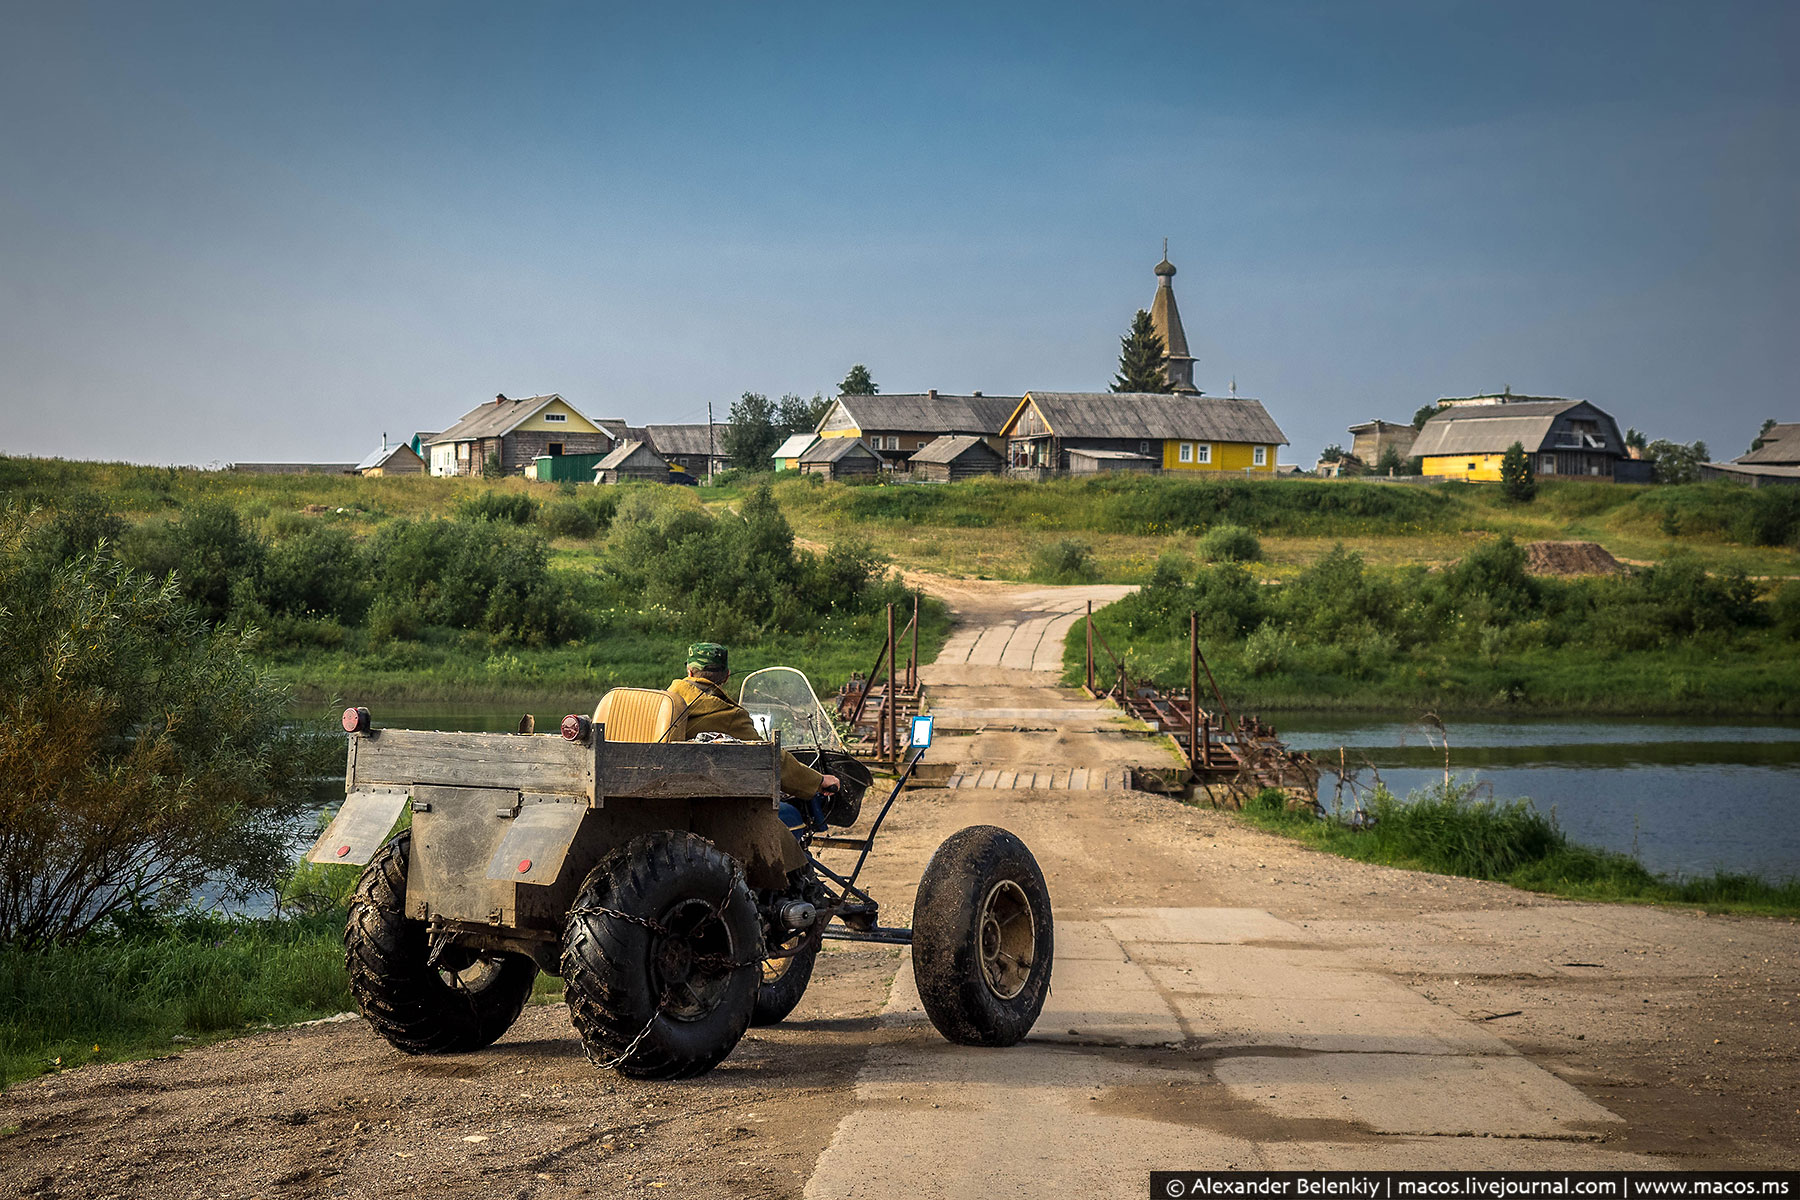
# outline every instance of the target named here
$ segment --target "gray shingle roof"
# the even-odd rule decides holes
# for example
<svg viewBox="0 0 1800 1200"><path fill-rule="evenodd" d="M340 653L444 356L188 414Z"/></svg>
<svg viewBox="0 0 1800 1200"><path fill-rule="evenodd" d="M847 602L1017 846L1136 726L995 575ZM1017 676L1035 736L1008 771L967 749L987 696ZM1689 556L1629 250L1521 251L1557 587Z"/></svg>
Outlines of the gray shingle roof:
<svg viewBox="0 0 1800 1200"><path fill-rule="evenodd" d="M1503 453L1516 441L1530 452L1542 448L1558 417L1569 410L1588 403L1584 401L1562 399L1451 407L1427 420L1411 450L1412 457ZM1609 443L1609 449L1618 454L1620 447Z"/></svg>
<svg viewBox="0 0 1800 1200"><path fill-rule="evenodd" d="M866 456L879 459L879 455L860 438L848 438L840 437L821 439L802 454L799 461L806 463L834 462L850 456Z"/></svg>
<svg viewBox="0 0 1800 1200"><path fill-rule="evenodd" d="M996 435L1018 404L1021 397L897 394L868 396L844 395L836 398L838 403L864 432L877 431Z"/></svg>
<svg viewBox="0 0 1800 1200"><path fill-rule="evenodd" d="M1032 391L1027 396L1058 438L1180 439L1261 444L1288 444L1285 436L1257 399L1145 393L1056 393Z"/></svg>
<svg viewBox="0 0 1800 1200"><path fill-rule="evenodd" d="M646 426L646 431L657 452L663 455L712 455L716 457L725 457L724 434L729 428L728 423L716 423L712 425L712 438L710 451L708 443L708 425L704 423L694 424L659 424Z"/></svg>
<svg viewBox="0 0 1800 1200"><path fill-rule="evenodd" d="M1733 462L1745 464L1790 465L1800 464L1800 423L1786 423L1772 426L1768 433L1760 435L1766 443L1757 449L1738 456Z"/></svg>
<svg viewBox="0 0 1800 1200"><path fill-rule="evenodd" d="M554 393L521 398L506 398L488 402L467 413L451 428L430 438L428 444L463 441L502 436L527 420L552 401L561 400L568 404L560 395ZM587 419L569 403L570 408Z"/></svg>
<svg viewBox="0 0 1800 1200"><path fill-rule="evenodd" d="M976 446L987 447L981 437L970 435L947 435L937 438L916 452L909 461L913 464L928 463L950 463ZM989 447L983 457L996 458L1000 456Z"/></svg>
<svg viewBox="0 0 1800 1200"><path fill-rule="evenodd" d="M389 459L403 451L410 457L417 458L408 443L402 442L381 447L373 451L356 465L353 469L359 472L369 470L382 465Z"/></svg>

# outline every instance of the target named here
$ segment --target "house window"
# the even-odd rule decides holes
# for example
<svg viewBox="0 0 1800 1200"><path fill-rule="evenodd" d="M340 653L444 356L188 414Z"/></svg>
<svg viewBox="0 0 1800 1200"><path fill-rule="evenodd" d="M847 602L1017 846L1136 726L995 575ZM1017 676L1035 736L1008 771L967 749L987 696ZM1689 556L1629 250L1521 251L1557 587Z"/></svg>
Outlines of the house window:
<svg viewBox="0 0 1800 1200"><path fill-rule="evenodd" d="M896 451L900 448L899 439L898 435L892 435L887 438L887 448Z"/></svg>
<svg viewBox="0 0 1800 1200"><path fill-rule="evenodd" d="M1193 452L1194 448L1193 443L1187 442L1180 442L1178 450L1178 461L1182 463L1191 463L1193 460Z"/></svg>
<svg viewBox="0 0 1800 1200"><path fill-rule="evenodd" d="M561 456L564 452L564 443L560 442L549 442L547 446L547 456Z"/></svg>
<svg viewBox="0 0 1800 1200"><path fill-rule="evenodd" d="M1200 464L1210 464L1212 447L1211 443L1196 443L1196 462Z"/></svg>
<svg viewBox="0 0 1800 1200"><path fill-rule="evenodd" d="M1145 455L1149 455L1151 451L1151 443L1148 441L1140 441L1139 446L1139 453Z"/></svg>
<svg viewBox="0 0 1800 1200"><path fill-rule="evenodd" d="M563 423L567 421L567 414L551 412L544 414L543 420L548 423Z"/></svg>
<svg viewBox="0 0 1800 1200"><path fill-rule="evenodd" d="M1267 447L1263 446L1255 446L1253 453L1253 462L1255 466L1263 466L1267 465Z"/></svg>

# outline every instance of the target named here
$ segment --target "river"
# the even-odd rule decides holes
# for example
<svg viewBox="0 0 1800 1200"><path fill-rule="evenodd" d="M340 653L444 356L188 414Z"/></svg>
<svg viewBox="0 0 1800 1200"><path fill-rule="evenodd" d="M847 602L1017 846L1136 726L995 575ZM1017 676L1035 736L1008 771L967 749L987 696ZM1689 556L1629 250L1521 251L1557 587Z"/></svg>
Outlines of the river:
<svg viewBox="0 0 1800 1200"><path fill-rule="evenodd" d="M1652 871L1671 876L1706 875L1718 870L1756 874L1773 881L1800 875L1800 723L1590 718L1472 719L1448 723L1450 769L1456 776L1478 780L1497 798L1528 797L1577 842L1633 854ZM1289 745L1335 765L1341 746L1347 763L1369 780L1374 770L1397 796L1442 780L1445 760L1442 740L1433 729L1393 721L1338 715L1291 713L1268 717ZM1336 777L1328 772L1321 785L1322 799L1330 804Z"/></svg>

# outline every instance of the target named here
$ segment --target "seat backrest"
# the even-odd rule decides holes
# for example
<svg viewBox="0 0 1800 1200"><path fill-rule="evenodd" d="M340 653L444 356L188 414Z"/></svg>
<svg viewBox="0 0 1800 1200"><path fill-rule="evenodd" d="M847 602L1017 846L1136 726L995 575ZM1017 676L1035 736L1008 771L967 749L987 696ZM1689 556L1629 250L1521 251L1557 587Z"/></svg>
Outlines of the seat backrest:
<svg viewBox="0 0 1800 1200"><path fill-rule="evenodd" d="M593 716L594 724L604 726L604 736L608 741L640 743L683 740L685 736L685 713L677 717L675 699L667 692L655 689L620 687L609 691L600 699Z"/></svg>

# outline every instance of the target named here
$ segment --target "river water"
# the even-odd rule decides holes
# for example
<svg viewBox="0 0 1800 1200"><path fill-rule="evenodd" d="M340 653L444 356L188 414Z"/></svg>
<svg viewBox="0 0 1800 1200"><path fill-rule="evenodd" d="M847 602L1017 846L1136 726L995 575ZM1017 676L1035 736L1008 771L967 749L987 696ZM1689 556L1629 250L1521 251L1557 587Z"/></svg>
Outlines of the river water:
<svg viewBox="0 0 1800 1200"><path fill-rule="evenodd" d="M1757 874L1772 881L1800 876L1800 723L1590 718L1452 720L1447 726L1450 768L1456 777L1477 779L1497 798L1528 797L1575 841L1629 853L1659 874L1688 877L1722 870ZM1444 779L1444 742L1434 729L1365 717L1292 713L1270 718L1288 744L1334 766L1342 746L1346 763L1370 783L1375 771L1397 796ZM1322 800L1330 805L1336 778L1328 772L1321 784Z"/></svg>
<svg viewBox="0 0 1800 1200"><path fill-rule="evenodd" d="M1800 875L1800 722L1730 722L1609 718L1481 719L1449 723L1450 767L1455 776L1476 779L1496 798L1528 797L1578 842L1635 854L1649 869L1664 875L1705 875L1717 870L1754 873L1774 881ZM1442 780L1445 754L1438 734L1421 726L1363 716L1289 713L1269 717L1292 748L1311 751L1322 762L1336 762L1339 748L1369 783L1374 770L1397 796ZM480 731L515 730L523 708L438 704L382 704L375 718L388 727ZM536 712L538 731L554 732L564 713ZM1325 775L1322 799L1330 803L1335 777Z"/></svg>

